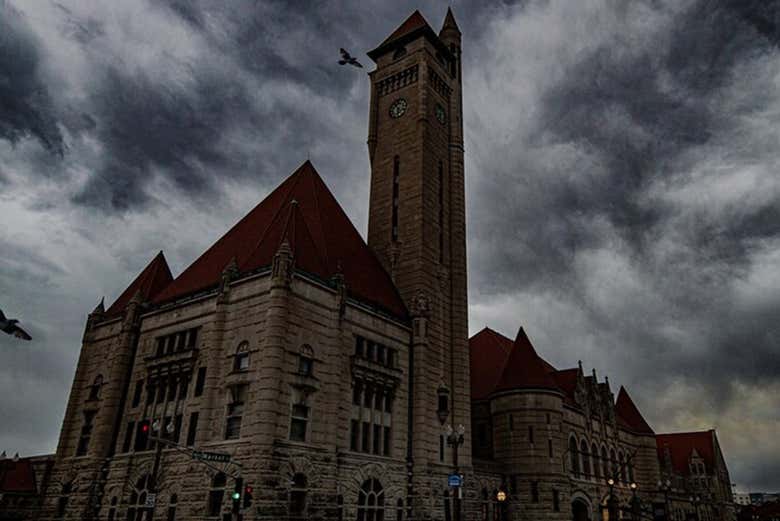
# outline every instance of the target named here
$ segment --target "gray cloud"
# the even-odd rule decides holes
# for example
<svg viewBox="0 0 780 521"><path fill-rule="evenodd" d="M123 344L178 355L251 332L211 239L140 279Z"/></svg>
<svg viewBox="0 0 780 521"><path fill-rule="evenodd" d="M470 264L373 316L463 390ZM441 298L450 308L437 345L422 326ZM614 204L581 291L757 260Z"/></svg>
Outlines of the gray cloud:
<svg viewBox="0 0 780 521"><path fill-rule="evenodd" d="M3 15L0 19L0 101L0 138L15 143L24 137L31 136L39 140L44 147L55 153L63 154L64 148L62 136L57 126L57 119L52 110L50 96L45 81L40 75L39 43L32 32L25 17L5 0L0 2L0 11Z"/></svg>

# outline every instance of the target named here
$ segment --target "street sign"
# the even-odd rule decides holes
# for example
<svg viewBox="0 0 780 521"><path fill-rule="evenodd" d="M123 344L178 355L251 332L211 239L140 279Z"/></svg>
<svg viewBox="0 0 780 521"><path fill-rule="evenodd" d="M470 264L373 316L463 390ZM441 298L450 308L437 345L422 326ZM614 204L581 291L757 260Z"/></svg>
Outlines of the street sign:
<svg viewBox="0 0 780 521"><path fill-rule="evenodd" d="M448 477L448 486L451 487L461 487L462 485L462 476L458 474L450 474Z"/></svg>
<svg viewBox="0 0 780 521"><path fill-rule="evenodd" d="M231 461L231 455L229 454L217 453L201 451L192 451L192 458L198 460L203 461L216 462L227 463Z"/></svg>
<svg viewBox="0 0 780 521"><path fill-rule="evenodd" d="M146 499L144 506L146 508L154 508L156 503L156 494L152 493L148 493L150 494L147 494Z"/></svg>

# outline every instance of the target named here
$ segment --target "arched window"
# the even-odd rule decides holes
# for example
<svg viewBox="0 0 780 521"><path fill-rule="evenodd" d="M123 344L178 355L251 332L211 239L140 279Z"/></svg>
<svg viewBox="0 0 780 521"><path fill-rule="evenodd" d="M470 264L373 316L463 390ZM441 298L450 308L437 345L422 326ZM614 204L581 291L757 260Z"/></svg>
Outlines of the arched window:
<svg viewBox="0 0 780 521"><path fill-rule="evenodd" d="M624 483L627 481L626 474L626 469L624 455L621 451L619 454L618 460L619 464L619 471L620 481Z"/></svg>
<svg viewBox="0 0 780 521"><path fill-rule="evenodd" d="M399 498L398 498L396 502L396 521L403 521L403 514L404 506L403 499Z"/></svg>
<svg viewBox="0 0 780 521"><path fill-rule="evenodd" d="M131 491L128 503L127 516L127 521L135 521L150 520L152 509L146 508L147 490L149 483L149 478L148 474L143 474L137 481L133 490Z"/></svg>
<svg viewBox="0 0 780 521"><path fill-rule="evenodd" d="M218 517L221 515L223 499L224 498L225 488L227 482L226 475L220 471L213 477L208 498L208 515L211 517Z"/></svg>
<svg viewBox="0 0 780 521"><path fill-rule="evenodd" d="M290 520L305 520L307 517L306 511L307 503L307 480L305 475L301 473L296 473L293 477L290 483L289 502L288 514Z"/></svg>
<svg viewBox="0 0 780 521"><path fill-rule="evenodd" d="M107 516L107 521L114 521L116 516L116 511L118 502L118 498L115 496L113 496L110 501L110 505Z"/></svg>
<svg viewBox="0 0 780 521"><path fill-rule="evenodd" d="M176 513L176 509L178 498L176 494L172 494L170 497L168 508L166 521L175 521Z"/></svg>
<svg viewBox="0 0 780 521"><path fill-rule="evenodd" d="M605 479L609 479L610 475L609 460L607 450L603 445L601 449L601 454L602 474Z"/></svg>
<svg viewBox="0 0 780 521"><path fill-rule="evenodd" d="M92 385L90 387L90 391L88 401L95 401L99 399L99 395L101 388L103 384L103 379L102 375L97 375L94 380Z"/></svg>
<svg viewBox="0 0 780 521"><path fill-rule="evenodd" d="M601 471L599 457L599 450L597 445L593 442L591 452L593 464L593 473L595 478L601 478Z"/></svg>
<svg viewBox="0 0 780 521"><path fill-rule="evenodd" d="M299 355L298 373L304 376L313 376L314 353L313 349L309 344L305 344L301 347Z"/></svg>
<svg viewBox="0 0 780 521"><path fill-rule="evenodd" d="M248 371L250 365L249 352L249 343L246 341L242 341L237 347L236 352L234 358L234 366L233 370L236 372Z"/></svg>
<svg viewBox="0 0 780 521"><path fill-rule="evenodd" d="M364 482L358 494L358 502L357 521L384 521L384 491L379 481L375 479L369 479Z"/></svg>
<svg viewBox="0 0 780 521"><path fill-rule="evenodd" d="M588 445L587 441L583 439L580 446L583 473L585 478L590 478L590 457L589 452Z"/></svg>
<svg viewBox="0 0 780 521"><path fill-rule="evenodd" d="M569 442L569 449L570 455L571 471L573 475L578 476L579 474L579 459L578 448L576 439L572 436Z"/></svg>

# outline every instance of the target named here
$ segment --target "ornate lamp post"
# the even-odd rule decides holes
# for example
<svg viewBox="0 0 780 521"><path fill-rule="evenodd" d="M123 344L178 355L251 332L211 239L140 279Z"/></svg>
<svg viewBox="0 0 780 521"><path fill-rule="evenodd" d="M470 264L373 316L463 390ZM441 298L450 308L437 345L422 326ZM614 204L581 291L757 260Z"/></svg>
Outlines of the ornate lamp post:
<svg viewBox="0 0 780 521"><path fill-rule="evenodd" d="M669 493L671 490L671 480L667 478L666 479L657 481L657 485L659 490L663 492L664 497L664 501L665 517L667 521L669 520L671 516L670 508L669 503Z"/></svg>
<svg viewBox="0 0 780 521"><path fill-rule="evenodd" d="M698 521L700 520L699 511L699 506L701 502L701 498L698 494L694 496L691 496L689 499L693 506L694 506L696 519Z"/></svg>
<svg viewBox="0 0 780 521"><path fill-rule="evenodd" d="M606 521L613 521L619 519L617 501L613 494L614 490L615 480L611 477L607 479L607 483L609 487L609 493L607 501Z"/></svg>
<svg viewBox="0 0 780 521"><path fill-rule="evenodd" d="M502 489L499 489L496 495L496 499L498 503L499 507L500 517L501 521L504 521L506 518L506 503L507 495L506 491Z"/></svg>
<svg viewBox="0 0 780 521"><path fill-rule="evenodd" d="M640 521L641 515L641 501L636 492L638 487L638 486L635 482L631 482L630 487L632 491L631 508L632 521Z"/></svg>
<svg viewBox="0 0 780 521"><path fill-rule="evenodd" d="M447 442L453 449L453 458L454 474L460 475L458 460L458 447L463 444L464 441L465 427L461 424L454 430L451 425L448 424L445 429L444 433ZM455 500L454 517L454 521L461 521L461 493L462 487L458 487L458 491L455 495L454 502Z"/></svg>

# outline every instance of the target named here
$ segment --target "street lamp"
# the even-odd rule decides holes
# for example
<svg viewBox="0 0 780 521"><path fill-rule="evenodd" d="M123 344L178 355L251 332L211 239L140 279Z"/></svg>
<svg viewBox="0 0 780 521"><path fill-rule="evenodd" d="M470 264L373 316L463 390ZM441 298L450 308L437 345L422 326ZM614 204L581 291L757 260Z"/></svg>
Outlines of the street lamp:
<svg viewBox="0 0 780 521"><path fill-rule="evenodd" d="M664 501L665 517L668 521L670 518L669 493L671 490L671 480L667 478L668 479L663 480L659 480L657 483L659 490L663 492L664 497Z"/></svg>
<svg viewBox="0 0 780 521"><path fill-rule="evenodd" d="M453 457L454 475L460 475L458 460L458 447L463 444L464 441L465 427L460 423L455 430L449 423L445 429L443 434L445 435L448 445L452 446L453 450ZM461 521L461 508L462 482L455 496L455 521Z"/></svg>
<svg viewBox="0 0 780 521"><path fill-rule="evenodd" d="M506 505L507 495L506 491L502 489L499 489L496 495L496 499L499 503L498 508L499 508L500 516L501 521L504 521L506 518Z"/></svg>
<svg viewBox="0 0 780 521"><path fill-rule="evenodd" d="M638 486L635 482L631 482L629 485L632 491L631 507L632 519L635 521L639 521L641 517L641 501L636 492L638 487Z"/></svg>
<svg viewBox="0 0 780 521"><path fill-rule="evenodd" d="M606 520L613 521L618 519L618 515L617 502L613 494L615 482L614 478L611 477L607 479L607 483L609 487L609 493L607 501L607 511Z"/></svg>
<svg viewBox="0 0 780 521"><path fill-rule="evenodd" d="M701 502L701 497L698 495L694 495L696 496L691 496L689 499L692 504L693 505L695 510L696 520L699 521L700 517L699 516L699 506Z"/></svg>

